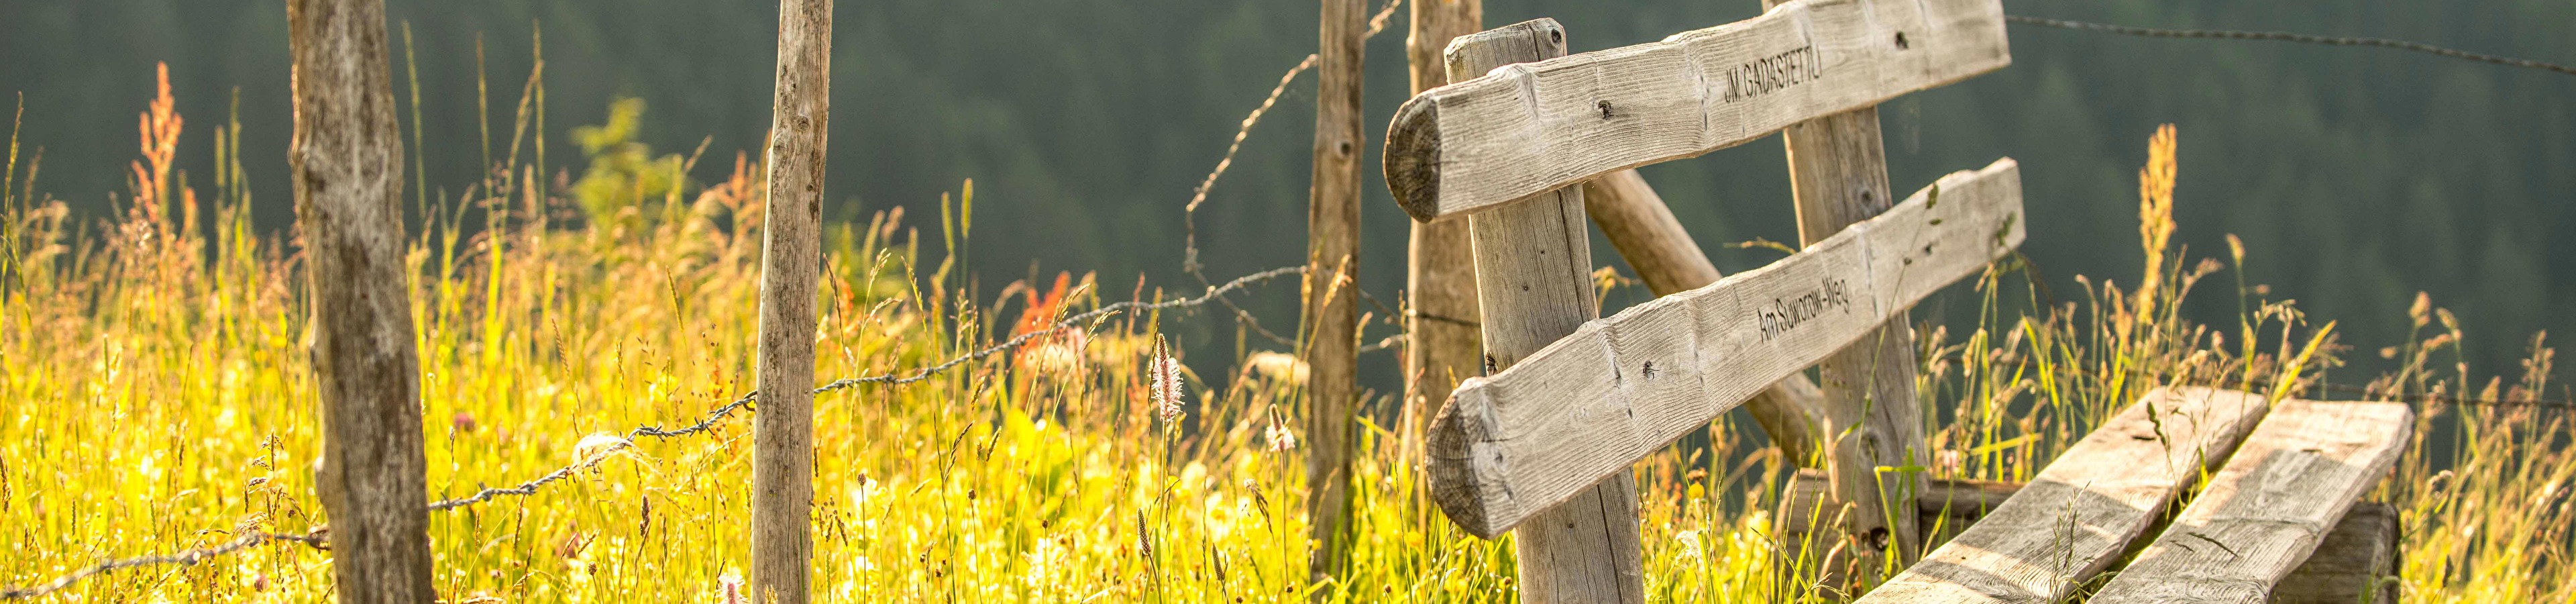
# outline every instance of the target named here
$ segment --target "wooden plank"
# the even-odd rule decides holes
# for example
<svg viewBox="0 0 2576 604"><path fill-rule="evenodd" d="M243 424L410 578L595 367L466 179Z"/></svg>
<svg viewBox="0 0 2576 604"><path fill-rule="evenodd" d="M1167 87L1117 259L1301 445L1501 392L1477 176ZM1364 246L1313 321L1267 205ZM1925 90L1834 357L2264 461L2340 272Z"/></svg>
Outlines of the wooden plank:
<svg viewBox="0 0 2576 604"><path fill-rule="evenodd" d="M1308 371L1305 429L1310 539L1316 544L1309 561L1310 579L1320 583L1340 575L1347 559L1350 467L1357 391L1356 383L1358 336L1355 275L1360 214L1360 152L1364 143L1361 122L1362 71L1366 14L1363 0L1321 0L1317 71L1318 97L1310 192L1308 264L1304 277L1301 340ZM1326 598L1330 592L1317 591L1315 598Z"/></svg>
<svg viewBox="0 0 2576 604"><path fill-rule="evenodd" d="M2405 404L2393 402L2327 402L2292 400L2280 403L2162 535L2088 601L2098 604L2169 602L2261 602L2292 570L2307 560L2331 527L2394 466L2411 431L2414 415Z"/></svg>
<svg viewBox="0 0 2576 604"><path fill-rule="evenodd" d="M1489 370L1505 371L1578 329L1595 316L1587 226L1580 187L1565 187L1470 219L1470 241L1475 255L1485 363ZM1644 595L1642 557L1633 476L1624 470L1595 475L1569 487L1558 506L1531 514L1532 522L1516 534L1515 547L1521 600L1526 603L1589 602L1642 603ZM1553 20L1541 19L1457 38L1445 52L1451 76L1486 71L1497 65L1550 58L1565 53L1565 31Z"/></svg>
<svg viewBox="0 0 2576 604"><path fill-rule="evenodd" d="M1693 156L1753 140L1801 121L1873 105L1906 93L1947 84L2006 66L2010 61L1999 0L1801 0L1744 21L1677 34L1659 42L1585 53L1527 65L1514 65L1421 94L1400 108L1389 130L1383 168L1396 201L1417 220L1426 222L1473 212L1622 169Z"/></svg>
<svg viewBox="0 0 2576 604"><path fill-rule="evenodd" d="M1969 602L2056 602L2073 593L2073 588L2104 571L2161 517L2172 501L2205 470L2223 461L2266 412L2266 401L2257 394L2194 387L2170 387L2153 391L2088 435L2045 468L2024 488L1951 540L1858 601L1864 603Z"/></svg>
<svg viewBox="0 0 2576 604"><path fill-rule="evenodd" d="M426 603L435 600L427 525L425 470L419 396L420 378L404 258L405 238L401 208L402 155L391 90L384 10L380 0L295 0L288 3L294 125L289 156L300 233L304 242L313 310L310 350L319 402L322 440L315 484L330 523L331 569L341 603Z"/></svg>
<svg viewBox="0 0 2576 604"><path fill-rule="evenodd" d="M1712 284L1722 276L1654 190L1635 170L1621 170L1583 183L1587 214L1655 296L1669 295ZM1822 391L1803 375L1792 375L1744 403L1785 457L1800 465L1816 458L1816 444L1822 440ZM1420 229L1455 223L1451 222L1414 223Z"/></svg>
<svg viewBox="0 0 2576 604"><path fill-rule="evenodd" d="M831 0L780 0L778 61L767 163L770 203L766 204L760 289L759 342L755 367L758 403L753 420L752 504L749 587L755 601L780 604L802 604L810 599L810 509L813 504L812 397L819 269L822 263L819 225L828 137L832 12Z"/></svg>
<svg viewBox="0 0 2576 604"><path fill-rule="evenodd" d="M1421 427L1459 380L1482 373L1473 255L1466 224L1461 220L1435 223L1410 222L1405 317L1403 425L1403 459L1418 459ZM1443 53L1454 38L1482 30L1481 0L1416 0L1411 3L1410 34L1407 41L1413 92L1418 93L1448 83Z"/></svg>
<svg viewBox="0 0 2576 604"><path fill-rule="evenodd" d="M1944 283L1964 277L2022 241L2020 188L2016 164L2007 158L1978 171L1955 173L1939 180L1937 205L1928 188L1892 210L1770 266L1730 276L1705 287L1651 301L1602 320L1591 321L1493 375L1464 381L1430 427L1428 473L1434 500L1453 521L1472 534L1491 537L1607 476L1625 476L1629 464L1859 337L1930 291L1919 283ZM1497 304L1485 302L1489 325Z"/></svg>
<svg viewBox="0 0 2576 604"><path fill-rule="evenodd" d="M2270 592L2272 604L2354 604L2369 597L2371 602L2394 603L2395 587L2381 580L2396 573L2397 511L2387 503L2367 502L2356 504L2329 532L2313 554ZM2025 485L2012 482L1936 479L1918 500L1918 520L1927 532L1927 544L1936 547L1978 522ZM1800 469L1785 490L1778 515L1779 533L1809 532L1819 513L1835 513L1823 503L1829 498L1830 484L1826 475L1818 470ZM2369 591L2381 592L2374 596L2363 595Z"/></svg>

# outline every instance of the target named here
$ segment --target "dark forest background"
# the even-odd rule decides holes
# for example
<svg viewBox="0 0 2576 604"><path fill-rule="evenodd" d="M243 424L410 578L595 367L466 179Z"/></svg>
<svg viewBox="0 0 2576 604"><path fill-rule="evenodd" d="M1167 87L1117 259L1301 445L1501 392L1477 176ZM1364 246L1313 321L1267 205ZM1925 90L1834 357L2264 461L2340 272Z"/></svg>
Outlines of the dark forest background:
<svg viewBox="0 0 2576 604"><path fill-rule="evenodd" d="M2061 300L2078 293L2074 275L2137 282L2136 172L2155 124L2177 122L2181 140L2176 242L2200 257L2226 257L2225 234L2240 234L2250 257L2248 278L2338 327L2362 352L2401 342L2413 293L2425 290L2467 323L2474 372L2513 372L2533 331L2575 332L2576 240L2576 78L2391 51L2254 42L2153 40L2012 25L2013 67L1882 106L1894 187L1909 192L1941 174L2011 155L2022 162L2030 215L2029 253ZM1030 272L1097 271L1117 292L1137 278L1183 290L1181 205L1221 154L1244 113L1315 44L1315 3L1273 0L868 0L838 6L828 215L850 221L896 205L934 228L938 195L977 181L972 266L987 293ZM477 177L476 42L481 39L496 145L505 145L511 112L532 62L532 26L543 28L550 170L581 170L572 127L603 122L614 98L646 101L641 138L659 153L683 153L714 137L695 178L718 179L733 151L758 149L769 110L776 5L758 0L390 0L398 97L404 97L402 24L409 23L417 49L430 187L458 191ZM40 188L97 217L125 190L123 167L135 154L134 119L152 93L153 62L168 61L187 130L181 167L203 175L235 86L259 224L282 230L292 222L283 152L291 130L283 4L274 0L0 0L0 93L24 92L26 145L45 150ZM2576 62L2576 3L2554 0L2434 2L2010 1L2007 13L2149 26L2255 29L2398 38L2557 62ZM1301 262L1314 81L1304 76L1257 131L1198 219L1212 278ZM1780 256L1724 244L1758 238L1796 241L1780 144L1770 139L1643 171L1725 271L1745 270ZM1756 15L1758 1L1487 0L1487 26L1551 16L1567 25L1576 52L1625 45ZM1361 286L1385 298L1401 291L1406 223L1378 180L1371 146ZM1406 93L1403 16L1368 45L1367 109L1373 141ZM2221 278L2192 309L2203 321L2233 324L2232 279ZM1252 304L1284 325L1294 319L1294 287L1270 289ZM1233 330L1209 319L1196 345L1221 346ZM1393 356L1364 358L1380 387L1392 379Z"/></svg>

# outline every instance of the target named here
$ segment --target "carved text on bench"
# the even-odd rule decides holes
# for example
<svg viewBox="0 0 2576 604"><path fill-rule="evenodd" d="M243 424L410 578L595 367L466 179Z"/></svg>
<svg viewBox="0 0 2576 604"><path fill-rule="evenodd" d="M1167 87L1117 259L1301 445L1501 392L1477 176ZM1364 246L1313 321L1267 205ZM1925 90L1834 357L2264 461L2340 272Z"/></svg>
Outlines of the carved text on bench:
<svg viewBox="0 0 2576 604"><path fill-rule="evenodd" d="M1838 307L1847 314L1850 310L1851 301L1845 279L1829 278L1821 279L1816 289L1792 298L1774 298L1769 306L1757 309L1763 340L1768 341L1824 314L1829 308Z"/></svg>
<svg viewBox="0 0 2576 604"><path fill-rule="evenodd" d="M1823 69L1821 57L1811 44L1743 63L1728 72L1729 86L1723 100L1730 103L1747 99L1815 80L1821 77Z"/></svg>

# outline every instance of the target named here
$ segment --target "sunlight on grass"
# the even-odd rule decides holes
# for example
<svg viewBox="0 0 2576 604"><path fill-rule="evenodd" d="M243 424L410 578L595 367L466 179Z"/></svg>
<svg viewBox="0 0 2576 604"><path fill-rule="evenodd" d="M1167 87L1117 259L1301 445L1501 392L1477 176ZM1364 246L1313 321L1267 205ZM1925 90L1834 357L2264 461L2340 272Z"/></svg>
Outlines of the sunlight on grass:
<svg viewBox="0 0 2576 604"><path fill-rule="evenodd" d="M599 466L539 492L431 516L440 592L455 601L551 602L722 601L746 561L748 426L739 416L704 435L639 441L610 453L597 435L688 424L751 387L762 169L740 153L727 166L653 152L633 139L644 107L621 102L607 126L579 130L588 170L545 178L532 164L501 166L457 195L429 199L410 248L431 496L442 499L524 481L593 454ZM1458 532L1421 493L1416 426L1363 420L1353 492L1357 532L1352 575L1319 585L1305 580L1303 451L1295 446L1302 364L1274 351L1177 350L1181 415L1160 422L1148 368L1167 322L1225 320L1224 314L1121 315L907 386L863 386L816 399L815 586L828 601L1297 602L1318 591L1348 601L1514 602L1511 546ZM113 216L77 217L35 190L12 145L0 377L0 520L14 553L0 558L0 585L30 585L101 559L217 544L251 531L302 533L324 525L312 493L315 403L304 344L308 307L293 234L260 234L248 219L256 201L239 173L238 122L216 130L218 175L204 201L170 165L180 123L164 91L145 118L144 158ZM2331 330L2242 280L2243 253L2192 262L2170 250L2171 130L2141 217L2152 222L2144 292L2086 278L2068 300L2033 285L2025 259L2005 260L1957 294L1979 305L1975 326L1920 326L1922 395L1935 477L2021 480L2145 390L2164 384L2202 384L2323 399L2325 375L2348 351ZM2576 461L2565 416L2525 406L2445 407L2444 396L2535 402L2549 386L2550 353L2538 335L2519 382L2474 382L2458 357L2458 319L2420 299L2410 319L2423 338L2379 352L2402 368L2368 384L2371 396L2428 401L2406 462L2379 494L2405 511L2403 586L2409 601L2548 602L2571 596L2566 516ZM955 252L966 245L971 190L941 204L941 233L925 238L894 209L830 232L817 374L823 378L910 371L1110 301L1171 296L1086 275L1012 284L990 299L968 299ZM1806 553L1777 540L1773 510L1792 468L1736 413L1636 466L1651 602L1829 600ZM53 601L314 601L331 588L325 552L283 543L189 567L154 567L91 578ZM2181 318L2186 297L2221 272L2234 276L2237 325L2200 325Z"/></svg>

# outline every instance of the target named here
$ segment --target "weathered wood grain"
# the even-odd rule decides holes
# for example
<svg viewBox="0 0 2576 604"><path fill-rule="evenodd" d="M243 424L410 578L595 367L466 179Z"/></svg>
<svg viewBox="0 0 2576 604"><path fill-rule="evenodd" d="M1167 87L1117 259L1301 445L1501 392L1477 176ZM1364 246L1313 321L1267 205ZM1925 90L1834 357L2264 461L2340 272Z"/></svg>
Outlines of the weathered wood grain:
<svg viewBox="0 0 2576 604"><path fill-rule="evenodd" d="M783 604L802 604L810 599L810 510L813 504L812 397L821 247L819 234L828 138L832 12L832 0L781 0L776 80L767 158L769 202L765 211L758 328L760 336L755 367L758 402L754 416L749 587L755 601Z"/></svg>
<svg viewBox="0 0 2576 604"><path fill-rule="evenodd" d="M435 599L427 524L425 470L419 397L420 379L404 257L405 238L401 207L402 155L391 90L384 12L381 0L295 0L287 3L294 119L290 160L299 230L304 242L313 310L310 352L319 403L322 443L314 481L330 523L331 568L339 602L427 604Z"/></svg>
<svg viewBox="0 0 2576 604"><path fill-rule="evenodd" d="M2183 489L2202 472L2224 460L2268 410L2260 395L2195 387L2158 388L2086 436L2040 472L2034 480L1981 519L1858 601L1863 603L1974 602L2056 602L2073 593L2072 588L2104 571L2151 527Z"/></svg>
<svg viewBox="0 0 2576 604"><path fill-rule="evenodd" d="M2088 601L2097 604L2188 602L2264 602L2274 586L2305 561L2352 504L2384 478L2396 462L2411 431L2413 413L2405 404L2393 402L2326 402L2295 400L2280 403L2165 531Z"/></svg>
<svg viewBox="0 0 2576 604"><path fill-rule="evenodd" d="M1954 82L2008 65L2010 59L1998 0L1805 0L1784 5L1753 19L1677 34L1659 42L1591 52L1527 65L1513 65L1416 96L1401 107L1389 129L1383 169L1396 201L1417 220L1430 221L1477 211L1623 169L1696 155L1753 140L1803 120L1870 106L1905 93Z"/></svg>
<svg viewBox="0 0 2576 604"><path fill-rule="evenodd" d="M1463 382L1431 426L1427 470L1434 500L1453 521L1472 534L1491 537L1611 476L1625 476L1629 464L1851 342L1945 283L1967 276L2022 241L2020 188L2016 164L2005 158L1979 171L1954 173L1891 210L1779 262L1568 329L1573 332L1528 355L1498 355L1500 372ZM1487 300L1487 349L1493 354L1495 301ZM1487 282L1485 245L1479 241L1480 283ZM1528 294L1508 290L1514 299L1499 304L1524 304Z"/></svg>
<svg viewBox="0 0 2576 604"><path fill-rule="evenodd" d="M1482 374L1473 256L1466 224L1462 220L1434 223L1410 222L1405 316L1403 425L1405 432L1403 459L1419 458L1421 428L1460 379ZM1413 93L1444 85L1448 81L1443 53L1454 38L1482 30L1481 0L1417 0L1411 3L1410 35L1407 42Z"/></svg>
<svg viewBox="0 0 2576 604"><path fill-rule="evenodd" d="M2272 589L2270 599L2273 604L2351 604L2364 601L2395 602L2395 587L2382 580L2396 573L2397 511L2387 503L2365 502L2354 505L2325 537L2312 555ZM1982 519L2025 485L2011 482L1935 479L1918 499L1918 522L1925 528L1928 546L1937 547ZM1819 470L1800 469L1785 489L1777 518L1780 532L1808 532L1817 521L1817 514L1833 515L1826 505L1831 488L1827 476ZM2381 592L2374 596L2363 595L2371 591Z"/></svg>
<svg viewBox="0 0 2576 604"><path fill-rule="evenodd" d="M1595 316L1587 226L1580 187L1564 187L1468 220L1474 258L1487 370L1504 371L1573 332ZM1589 602L1642 603L1643 569L1633 476L1622 470L1589 477L1552 508L1534 512L1514 541L1521 601L1528 603ZM1482 72L1498 65L1562 56L1565 51L1565 31L1553 20L1541 19L1456 38L1445 53L1451 76Z"/></svg>
<svg viewBox="0 0 2576 604"><path fill-rule="evenodd" d="M1669 295L1715 283L1722 275L1650 185L1634 170L1620 170L1583 183L1587 214L1655 296ZM1822 438L1822 391L1803 375L1792 375L1744 403L1786 459L1803 464L1813 460ZM1453 222L1414 223L1417 229L1447 225Z"/></svg>
<svg viewBox="0 0 2576 604"><path fill-rule="evenodd" d="M1362 72L1366 19L1364 0L1321 0L1317 71L1318 89L1310 194L1307 270L1304 274L1301 343L1308 370L1305 433L1310 538L1315 544L1309 563L1310 579L1322 583L1342 573L1345 564L1350 530L1348 486L1358 386L1356 382L1358 337L1355 272L1358 262L1360 206L1360 151L1364 144L1361 119ZM1330 594L1318 590L1318 600Z"/></svg>

